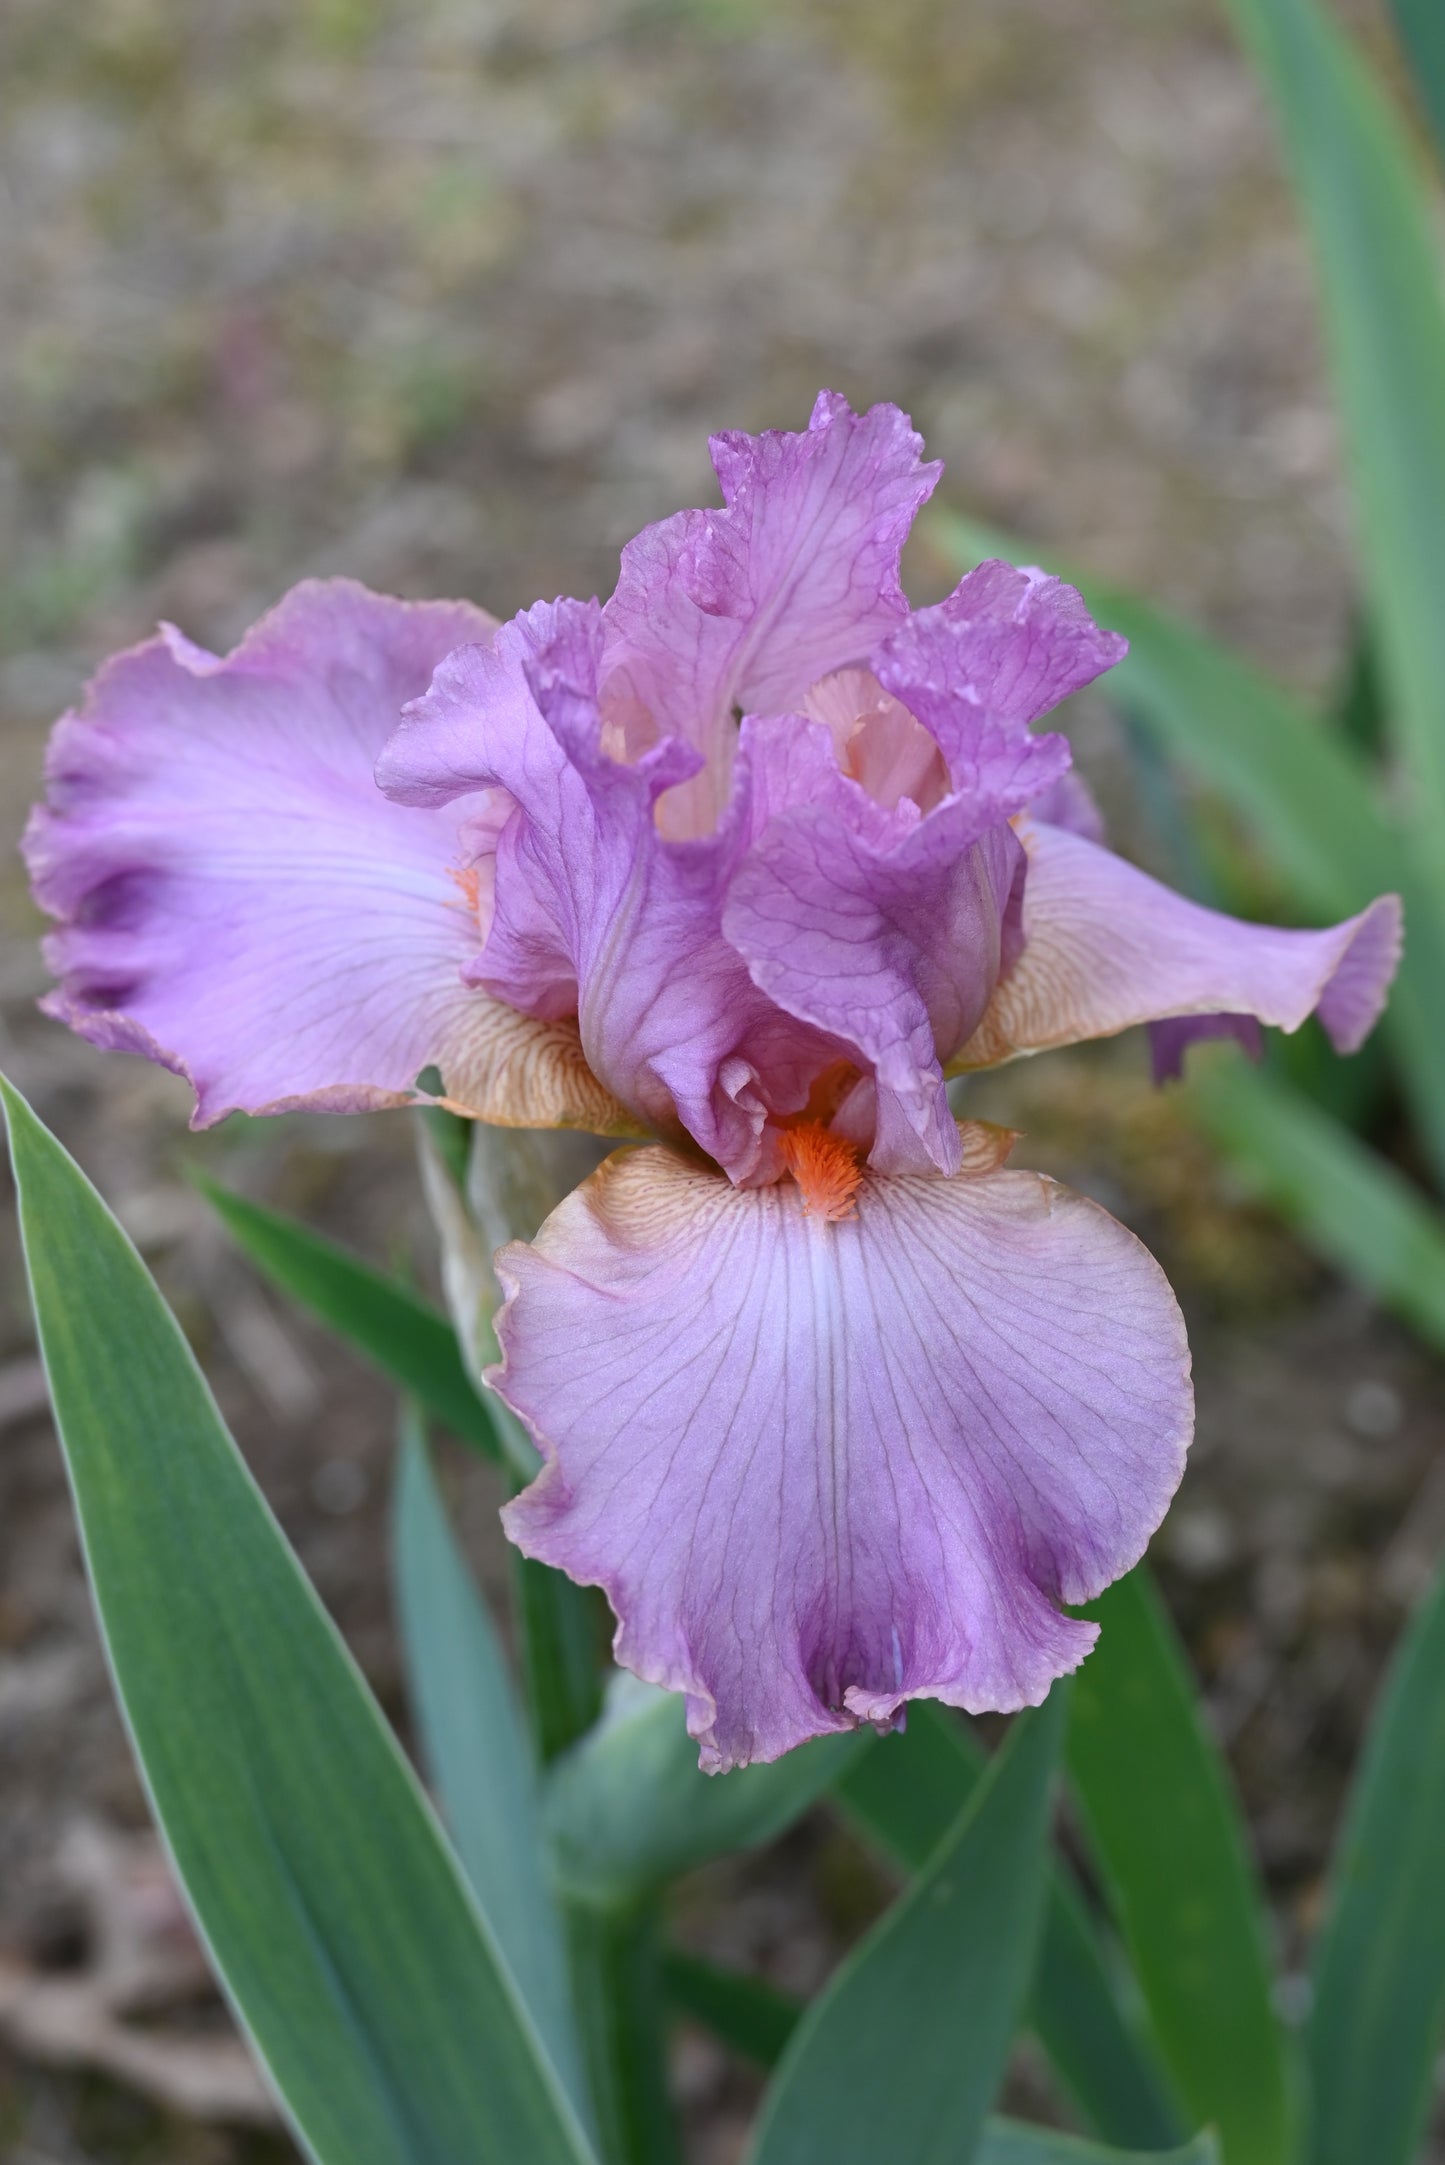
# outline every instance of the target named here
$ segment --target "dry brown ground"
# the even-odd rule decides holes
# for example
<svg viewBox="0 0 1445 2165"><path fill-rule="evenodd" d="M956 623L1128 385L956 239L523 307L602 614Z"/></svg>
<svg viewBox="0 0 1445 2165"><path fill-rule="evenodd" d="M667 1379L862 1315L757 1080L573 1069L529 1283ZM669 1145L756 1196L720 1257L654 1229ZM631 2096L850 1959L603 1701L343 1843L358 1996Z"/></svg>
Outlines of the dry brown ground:
<svg viewBox="0 0 1445 2165"><path fill-rule="evenodd" d="M607 590L619 542L645 520L706 496L709 428L799 423L819 383L911 407L961 502L1182 606L1307 687L1329 680L1352 599L1345 513L1301 247L1252 87L1207 0L898 0L643 0L109 0L81 10L9 0L0 15L0 1058L114 1201L179 1305L250 1461L387 1705L398 1702L382 1543L392 1410L387 1393L247 1278L183 1178L197 1161L382 1256L431 1268L404 1122L297 1119L186 1137L184 1092L167 1077L84 1048L35 1016L37 927L11 847L38 776L44 728L102 654L166 616L220 645L296 576L345 569L393 591L470 593L504 614L542 592ZM1040 1066L991 1086L1035 1157L1105 1199L1153 1242L1190 1309L1199 1368L1201 1439L1160 1553L1246 1795L1288 1958L1295 1959L1374 1677L1445 1531L1439 1374L1405 1335L1241 1204L1127 1046ZM41 1408L9 1224L0 1229L0 1956L73 1966L85 1953L75 1842L144 1823L90 1620L57 1453ZM704 1874L684 1904L702 1942L807 1988L879 1896L853 1851L821 1822L758 1867ZM120 2085L0 2059L0 2154L20 2165L228 2165L281 2153L268 2142L157 2111ZM677 2068L697 2160L734 2157L750 2089L700 2038L683 2039ZM1107 715L1078 716L1080 753L1129 830L1128 781ZM465 1521L484 1571L497 1568L485 1477L457 1469ZM949 568L924 546L912 563L917 597L941 591Z"/></svg>

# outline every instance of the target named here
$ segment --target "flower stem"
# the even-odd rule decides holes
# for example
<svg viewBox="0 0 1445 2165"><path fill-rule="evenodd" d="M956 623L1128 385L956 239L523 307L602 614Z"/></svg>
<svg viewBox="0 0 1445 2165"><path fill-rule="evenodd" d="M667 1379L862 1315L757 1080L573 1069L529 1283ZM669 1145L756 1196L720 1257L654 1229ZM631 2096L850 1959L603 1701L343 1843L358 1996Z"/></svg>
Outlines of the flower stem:
<svg viewBox="0 0 1445 2165"><path fill-rule="evenodd" d="M572 1899L566 1902L567 1938L584 2059L591 2083L604 2165L681 2165L677 2134L666 2085L665 2020L658 1915L654 1903L613 1907Z"/></svg>

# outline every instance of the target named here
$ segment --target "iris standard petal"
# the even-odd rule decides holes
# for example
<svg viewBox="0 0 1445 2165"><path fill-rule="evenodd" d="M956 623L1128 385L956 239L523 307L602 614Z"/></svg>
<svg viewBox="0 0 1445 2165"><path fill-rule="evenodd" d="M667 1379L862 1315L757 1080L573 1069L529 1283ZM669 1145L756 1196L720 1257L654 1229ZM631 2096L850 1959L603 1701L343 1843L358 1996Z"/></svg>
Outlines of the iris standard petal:
<svg viewBox="0 0 1445 2165"><path fill-rule="evenodd" d="M898 578L901 549L916 513L936 484L942 466L921 462L922 441L898 408L883 404L857 416L841 396L821 392L806 431L720 434L710 444L725 508L682 512L643 531L623 551L619 584L606 609L610 694L622 712L647 711L659 735L679 735L704 753L704 770L662 805L664 830L677 836L708 833L729 800L737 712L776 713L798 708L811 683L841 666L862 661L879 638L908 611Z"/></svg>
<svg viewBox="0 0 1445 2165"><path fill-rule="evenodd" d="M1077 834L1092 842L1102 844L1106 841L1106 826L1102 813L1090 787L1076 768L1071 767L1026 807L1031 820Z"/></svg>
<svg viewBox="0 0 1445 2165"><path fill-rule="evenodd" d="M384 788L403 803L434 808L485 788L504 787L516 806L497 843L494 913L487 942L470 975L491 994L544 1019L576 1013L586 1061L606 1086L656 1132L676 1136L683 1128L737 1179L756 1172L767 1113L798 1109L818 1071L847 1050L770 1004L720 930L727 881L747 840L743 802L716 834L680 845L659 834L652 811L658 795L697 765L697 755L677 738L665 739L635 763L619 763L604 751L597 695L602 635L597 603L538 604L501 630L491 648L465 648L446 659L425 697L414 704L377 767Z"/></svg>
<svg viewBox="0 0 1445 2165"><path fill-rule="evenodd" d="M62 922L46 949L61 986L45 1005L98 1045L142 1052L192 1081L200 1126L239 1108L255 1113L303 1104L348 1111L404 1101L423 1067L439 1065L453 1095L483 1099L491 1118L602 1117L607 1099L564 1034L550 1038L463 985L459 972L481 937L455 873L465 864L455 813L425 815L390 805L373 783L372 766L403 702L424 687L437 660L458 642L489 638L493 620L465 603L400 603L341 580L299 586L224 659L170 632L112 660L51 740L47 803L33 814L25 845L38 900Z"/></svg>
<svg viewBox="0 0 1445 2165"><path fill-rule="evenodd" d="M536 1436L548 1465L505 1515L508 1533L526 1552L606 1590L619 1619L617 1657L644 1677L687 1694L689 1726L710 1771L775 1757L811 1736L865 1721L888 1724L908 1697L932 1696L975 1710L1033 1704L1089 1650L1096 1629L1057 1608L1092 1596L1138 1558L1178 1482L1193 1418L1183 1321L1161 1271L1138 1241L1097 1206L1035 1174L998 1171L994 1135L965 1131L964 1172L953 1178L863 1176L853 1219L809 1217L792 1182L749 1192L663 1149L617 1153L551 1216L534 1244L501 1251L503 1367L492 1380Z"/></svg>
<svg viewBox="0 0 1445 2165"><path fill-rule="evenodd" d="M1059 735L1032 736L1029 726L1122 659L1128 648L1122 636L1099 629L1076 590L1039 571L992 560L977 566L941 604L915 611L882 642L872 660L881 684L929 729L942 751L956 789L995 804L999 816L1010 816L1054 785L1070 764L1068 743Z"/></svg>
<svg viewBox="0 0 1445 2165"><path fill-rule="evenodd" d="M876 1130L871 1161L878 1172L957 1170L957 1133L947 1102L941 1060L973 1034L1006 959L1005 935L1022 886L1024 855L1009 825L997 820L980 832L971 802L953 797L921 817L913 804L886 809L837 769L833 736L824 726L789 717L744 727L744 756L753 792L770 816L731 881L722 921L725 934L746 960L753 981L787 1012L836 1038L874 1078Z"/></svg>
<svg viewBox="0 0 1445 2165"><path fill-rule="evenodd" d="M1024 946L1020 960L1000 984L977 1031L950 1065L954 1073L1026 1053L1108 1035L1147 1021L1191 1015L1248 1016L1291 1032L1315 1011L1339 1051L1353 1051L1365 1039L1380 1012L1402 948L1399 898L1385 895L1359 915L1322 931L1287 929L1246 923L1194 904L1083 836L1030 821L1019 828L1029 860L1023 905Z"/></svg>

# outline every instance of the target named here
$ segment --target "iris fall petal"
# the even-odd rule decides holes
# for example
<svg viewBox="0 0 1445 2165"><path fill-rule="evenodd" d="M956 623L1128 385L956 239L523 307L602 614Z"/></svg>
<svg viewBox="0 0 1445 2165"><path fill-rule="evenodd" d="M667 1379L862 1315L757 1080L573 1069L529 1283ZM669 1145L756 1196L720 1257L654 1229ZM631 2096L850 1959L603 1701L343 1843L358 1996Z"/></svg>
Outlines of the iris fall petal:
<svg viewBox="0 0 1445 2165"><path fill-rule="evenodd" d="M402 702L424 688L438 659L460 641L489 638L493 620L465 603L399 603L341 580L298 587L224 659L170 632L112 660L51 740L47 804L33 813L25 844L37 899L62 921L46 950L60 983L47 1007L101 1047L142 1052L191 1080L199 1126L239 1108L255 1114L303 1105L345 1112L404 1102L423 1067L440 1066L450 1092L505 1121L531 1125L537 1115L618 1130L619 1109L586 1070L572 1032L543 1032L461 982L481 935L456 875L467 859L457 812L423 815L391 806L374 785L372 767Z"/></svg>
<svg viewBox="0 0 1445 2165"><path fill-rule="evenodd" d="M1089 1650L1096 1629L1058 1611L1095 1593L1136 1560L1176 1487L1193 1419L1184 1324L1161 1271L1136 1240L1097 1206L1035 1174L974 1170L997 1162L993 1136L955 1178L864 1176L852 1219L806 1216L793 1183L747 1192L663 1149L619 1153L550 1217L534 1244L501 1251L500 1391L538 1437L547 1468L505 1514L509 1534L528 1552L606 1590L619 1618L618 1658L647 1678L683 1692L707 1769L773 1758L809 1737L865 1721L885 1723L914 1695L978 1709L1033 1704Z"/></svg>
<svg viewBox="0 0 1445 2165"><path fill-rule="evenodd" d="M1401 953L1401 912L1397 896L1382 896L1360 915L1323 930L1285 929L1240 921L1193 903L1082 835L1031 821L1020 829L1029 859L1023 906L1024 951L998 987L978 1030L952 1063L955 1071L984 1066L1016 1055L1105 1036L1139 1023L1184 1016L1249 1017L1291 1032L1315 1011L1338 1050L1349 1053L1365 1039L1379 1014Z"/></svg>

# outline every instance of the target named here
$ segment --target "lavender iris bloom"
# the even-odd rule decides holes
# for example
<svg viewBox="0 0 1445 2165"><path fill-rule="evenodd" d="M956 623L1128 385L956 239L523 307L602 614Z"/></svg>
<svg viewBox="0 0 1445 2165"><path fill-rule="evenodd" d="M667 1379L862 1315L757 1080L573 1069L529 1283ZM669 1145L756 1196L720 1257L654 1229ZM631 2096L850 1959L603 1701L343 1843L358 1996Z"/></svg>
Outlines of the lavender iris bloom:
<svg viewBox="0 0 1445 2165"><path fill-rule="evenodd" d="M1252 1018L1293 1031L1312 1011L1346 1051L1372 1028L1399 955L1396 899L1322 932L1249 926L1184 901L1102 847L1061 737L1031 727L1125 652L1059 580L991 561L937 606L910 612L897 578L901 543L938 475L901 412L821 395L807 431L714 440L724 509L679 513L629 543L611 601L539 604L502 626L464 604L403 605L343 582L298 587L223 660L170 631L110 662L53 740L49 796L27 836L37 896L57 918L49 1009L97 1044L143 1052L192 1082L198 1123L301 1106L347 1111L409 1102L432 1065L453 1108L508 1126L574 1126L650 1144L620 1151L553 1213L535 1242L502 1250L499 1390L536 1435L546 1468L504 1516L520 1547L609 1594L624 1664L681 1692L707 1769L773 1758L814 1734L894 1721L915 1695L981 1711L1034 1704L1089 1651L1097 1627L1065 1615L1138 1559L1177 1485L1193 1423L1188 1354L1180 1312L1157 1264L1103 1209L1036 1174L1005 1170L1011 1136L950 1114L947 1076L1162 1018Z"/></svg>

